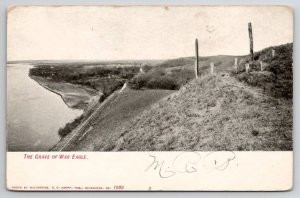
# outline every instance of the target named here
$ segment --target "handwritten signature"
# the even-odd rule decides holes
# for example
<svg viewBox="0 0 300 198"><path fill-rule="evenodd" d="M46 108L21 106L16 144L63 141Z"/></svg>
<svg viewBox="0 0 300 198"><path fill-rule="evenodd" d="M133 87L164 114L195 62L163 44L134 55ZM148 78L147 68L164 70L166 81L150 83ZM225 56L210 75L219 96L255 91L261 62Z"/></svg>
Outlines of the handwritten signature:
<svg viewBox="0 0 300 198"><path fill-rule="evenodd" d="M162 178L169 178L179 173L184 173L188 174L197 172L201 166L201 165L208 169L215 169L221 171L225 170L229 165L230 162L235 159L236 156L234 152L230 151L219 151L217 152L210 152L202 157L199 152L182 152L175 156L175 158L168 163L164 160L159 160L157 156L153 155L148 156L153 159L148 166L145 171L153 170L158 172L159 176Z"/></svg>

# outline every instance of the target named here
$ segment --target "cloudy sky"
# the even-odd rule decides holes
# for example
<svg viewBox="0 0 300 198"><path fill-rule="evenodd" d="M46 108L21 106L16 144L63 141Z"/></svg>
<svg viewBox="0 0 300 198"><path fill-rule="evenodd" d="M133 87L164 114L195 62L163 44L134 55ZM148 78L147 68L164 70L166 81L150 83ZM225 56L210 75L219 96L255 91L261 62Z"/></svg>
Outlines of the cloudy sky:
<svg viewBox="0 0 300 198"><path fill-rule="evenodd" d="M174 58L194 55L194 41L197 37L199 41L199 56L224 54L231 55L241 55L249 53L248 22L252 22L254 41L254 50L259 50L268 46L282 44L293 41L293 16L292 11L289 7L271 6L267 7L263 6L258 7L252 6L243 7L239 6L224 7L218 6L179 7L165 6L144 7L140 6L120 7L87 6L83 7L77 6L63 7L58 6L54 7L17 7L8 9L8 26L7 30L8 52L8 60L52 60L85 59L104 60L127 59L161 59Z"/></svg>

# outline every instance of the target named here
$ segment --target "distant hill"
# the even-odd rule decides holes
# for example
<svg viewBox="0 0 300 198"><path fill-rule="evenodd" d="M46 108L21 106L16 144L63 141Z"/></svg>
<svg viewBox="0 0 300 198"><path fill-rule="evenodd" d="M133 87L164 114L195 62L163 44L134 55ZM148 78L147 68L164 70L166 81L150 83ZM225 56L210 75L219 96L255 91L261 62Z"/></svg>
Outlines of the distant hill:
<svg viewBox="0 0 300 198"><path fill-rule="evenodd" d="M288 43L282 45L269 47L265 48L260 51L254 53L255 61L262 61L271 65L266 69L275 73L280 71L281 72L285 72L291 74L293 46L293 43ZM245 66L246 63L249 63L250 59L249 55L238 56L232 55L218 55L214 56L199 57L199 62L200 70L205 71L210 68L210 63L214 63L215 68L217 72L228 71L233 71L234 60L235 58L239 58L238 59L239 64ZM191 57L182 57L174 59L166 60L156 66L166 68L183 67L187 67L194 70L195 60L195 56ZM276 57L272 58L271 49L275 49L275 56Z"/></svg>
<svg viewBox="0 0 300 198"><path fill-rule="evenodd" d="M242 56L222 55L203 57L199 57L200 76L210 73L210 63L214 63L215 68L214 69L216 73L221 72L229 72L234 74L237 79L250 85L262 88L266 94L276 97L280 97L293 98L293 70L292 66L293 62L293 43L288 43L282 45L269 47L254 53L254 61L251 61L249 55ZM195 70L195 57L180 57L182 58L167 60L156 66L158 67L162 67L172 72L183 68L193 71ZM238 72L235 74L233 65L236 57L238 61ZM250 72L246 74L245 70L246 64L250 64ZM194 78L194 72L188 76L187 80ZM272 50L275 50L275 56L272 58ZM260 64L263 63L263 71L259 71L261 70ZM181 77L176 76L176 80Z"/></svg>
<svg viewBox="0 0 300 198"><path fill-rule="evenodd" d="M199 57L199 66L202 73L203 74L207 73L210 68L210 63L214 63L215 69L217 72L222 71L227 71L231 70L234 64L234 59L237 58L239 59L245 57L245 56L222 55L220 55L216 56ZM190 69L193 70L195 69L195 57L183 57L181 58L168 60L156 66L166 68L172 68L185 67Z"/></svg>
<svg viewBox="0 0 300 198"><path fill-rule="evenodd" d="M162 89L177 90L179 89L191 80L195 78L195 57L180 57L182 58L172 59L165 61L160 64L156 64L154 67L150 67L147 71L136 76L131 80L129 82L130 87L134 89ZM242 56L219 55L217 56L200 57L199 62L200 76L207 75L210 71L210 64L213 63L214 65L214 70L216 73L226 71L232 71L235 59L236 58L240 59L245 56Z"/></svg>

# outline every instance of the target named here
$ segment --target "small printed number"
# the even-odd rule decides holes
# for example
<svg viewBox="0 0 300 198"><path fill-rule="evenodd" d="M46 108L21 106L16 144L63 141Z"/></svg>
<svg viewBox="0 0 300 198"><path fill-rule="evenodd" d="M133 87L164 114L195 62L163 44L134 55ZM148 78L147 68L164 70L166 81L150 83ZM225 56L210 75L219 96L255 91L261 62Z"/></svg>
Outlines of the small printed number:
<svg viewBox="0 0 300 198"><path fill-rule="evenodd" d="M120 190L124 189L124 186L122 185L116 185L118 186L114 186L114 189Z"/></svg>

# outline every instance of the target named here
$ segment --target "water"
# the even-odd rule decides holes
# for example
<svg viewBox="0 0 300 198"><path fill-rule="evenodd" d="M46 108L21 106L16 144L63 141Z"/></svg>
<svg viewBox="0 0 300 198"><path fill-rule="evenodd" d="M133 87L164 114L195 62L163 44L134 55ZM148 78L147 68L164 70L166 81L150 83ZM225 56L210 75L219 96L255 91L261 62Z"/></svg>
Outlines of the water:
<svg viewBox="0 0 300 198"><path fill-rule="evenodd" d="M35 81L28 76L29 69L33 66L24 64L9 64L7 68L7 145L9 151L47 151L59 141L58 129L82 114L82 110L76 110L68 108L59 95L49 91L41 86Z"/></svg>

